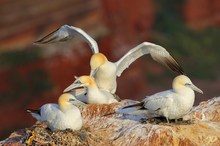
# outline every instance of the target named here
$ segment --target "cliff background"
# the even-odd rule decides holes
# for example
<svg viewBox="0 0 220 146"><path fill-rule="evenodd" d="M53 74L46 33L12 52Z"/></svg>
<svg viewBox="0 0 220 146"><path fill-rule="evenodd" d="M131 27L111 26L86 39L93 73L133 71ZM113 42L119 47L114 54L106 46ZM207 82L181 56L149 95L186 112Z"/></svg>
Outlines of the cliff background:
<svg viewBox="0 0 220 146"><path fill-rule="evenodd" d="M49 48L42 48L32 45L33 42L64 24L73 25L82 28L98 41L100 52L107 54L109 60L116 61L125 54L128 50L144 41L148 41L156 43L164 47L177 59L193 82L204 91L205 95L197 95L196 101L196 105L201 101L206 100L215 96L219 96L220 80L220 48L219 42L220 34L220 1L216 0L182 0L178 1L172 0L137 0L134 2L131 0L123 0L119 1L115 0L71 0L55 1L45 0L40 2L24 0L17 1L13 0L1 0L0 5L0 107L0 116L2 117L0 121L0 139L4 139L14 130L31 126L35 120L25 112L25 108L37 108L43 104L49 102L57 102L57 97L62 93L63 89L73 82L75 75L80 75L89 74L89 60L92 53L88 46L78 38L72 44L53 46L49 46ZM171 88L171 84L175 75L160 65L154 62L149 56L144 56L129 67L118 80L118 88L117 93L122 99L127 98L136 100L140 100L146 95L150 95L156 92Z"/></svg>

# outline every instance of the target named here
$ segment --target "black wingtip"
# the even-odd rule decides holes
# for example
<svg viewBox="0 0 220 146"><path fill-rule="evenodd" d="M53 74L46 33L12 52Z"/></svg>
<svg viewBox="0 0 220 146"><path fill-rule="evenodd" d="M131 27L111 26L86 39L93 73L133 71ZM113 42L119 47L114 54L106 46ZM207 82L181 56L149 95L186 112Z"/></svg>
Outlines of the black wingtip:
<svg viewBox="0 0 220 146"><path fill-rule="evenodd" d="M55 32L56 33L60 28L59 28L54 31L50 33L44 37L38 40L33 43L34 45L43 44L49 43L53 43L53 40L57 39L59 37L53 36Z"/></svg>
<svg viewBox="0 0 220 146"><path fill-rule="evenodd" d="M166 64L168 68L175 72L179 74L185 75L185 73L182 67L176 62L174 58L170 59L172 58L167 58L165 61Z"/></svg>
<svg viewBox="0 0 220 146"><path fill-rule="evenodd" d="M30 113L34 113L40 115L40 110L30 109L26 109L26 112Z"/></svg>
<svg viewBox="0 0 220 146"><path fill-rule="evenodd" d="M122 109L124 109L134 107L140 106L141 108L144 104L144 102L142 102L135 104L126 106L121 108Z"/></svg>
<svg viewBox="0 0 220 146"><path fill-rule="evenodd" d="M31 113L31 110L30 109L26 109L26 112Z"/></svg>

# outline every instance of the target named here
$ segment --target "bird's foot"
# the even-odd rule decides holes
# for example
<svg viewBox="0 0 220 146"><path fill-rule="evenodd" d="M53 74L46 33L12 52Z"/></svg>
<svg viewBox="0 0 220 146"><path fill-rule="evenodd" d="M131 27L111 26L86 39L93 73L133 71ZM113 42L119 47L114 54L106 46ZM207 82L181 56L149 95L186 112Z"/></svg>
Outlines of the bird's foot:
<svg viewBox="0 0 220 146"><path fill-rule="evenodd" d="M179 119L175 119L175 123L181 125L186 125L193 124L193 121L189 119L190 120L184 120L181 118Z"/></svg>
<svg viewBox="0 0 220 146"><path fill-rule="evenodd" d="M159 124L167 121L166 120L166 119L162 117L152 117L154 118L149 118L147 119L143 118L139 121L142 123L146 123L155 124Z"/></svg>

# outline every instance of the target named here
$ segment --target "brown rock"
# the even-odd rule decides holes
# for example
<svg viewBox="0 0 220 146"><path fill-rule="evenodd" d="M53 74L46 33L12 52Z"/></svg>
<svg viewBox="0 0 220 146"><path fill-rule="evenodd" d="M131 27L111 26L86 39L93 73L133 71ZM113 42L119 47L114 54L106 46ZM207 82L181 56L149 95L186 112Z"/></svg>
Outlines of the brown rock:
<svg viewBox="0 0 220 146"><path fill-rule="evenodd" d="M6 139L0 142L3 145L20 145L29 143L31 145L102 145L113 145L117 146L128 145L155 145L153 146L162 145L176 146L179 145L184 146L193 145L191 146L203 145L212 146L219 145L220 141L220 97L217 97L201 103L190 112L186 117L190 118L192 122L188 123L182 122L169 124L161 122L159 124L151 123L144 123L140 120L143 115L124 115L114 114L106 116L102 116L114 112L119 107L120 107L125 105L132 101L126 100L119 103L107 105L89 105L85 107L80 107L84 118L84 126L81 130L77 131L66 130L62 131L56 131L52 132L48 129L43 124L38 122L33 126L29 128L20 130L13 133Z"/></svg>

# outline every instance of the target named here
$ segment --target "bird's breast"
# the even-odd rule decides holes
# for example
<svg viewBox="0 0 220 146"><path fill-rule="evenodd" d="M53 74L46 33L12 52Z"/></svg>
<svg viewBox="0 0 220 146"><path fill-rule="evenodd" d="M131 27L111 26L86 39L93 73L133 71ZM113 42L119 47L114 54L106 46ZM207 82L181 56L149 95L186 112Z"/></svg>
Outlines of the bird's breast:
<svg viewBox="0 0 220 146"><path fill-rule="evenodd" d="M185 115L192 109L194 102L195 99L194 92L192 93L186 92L189 94L185 95L179 95L179 96L177 95L174 99L174 103L171 107L170 105L169 112L169 118L171 119L175 119L180 118Z"/></svg>
<svg viewBox="0 0 220 146"><path fill-rule="evenodd" d="M106 64L101 66L96 73L95 78L96 83L100 89L106 90L112 93L115 93L117 85L116 80L116 65L112 63L108 63Z"/></svg>

